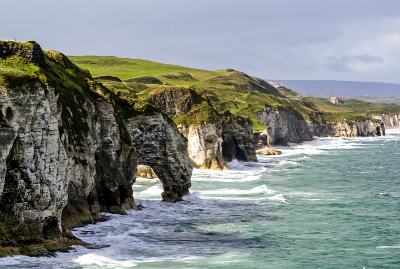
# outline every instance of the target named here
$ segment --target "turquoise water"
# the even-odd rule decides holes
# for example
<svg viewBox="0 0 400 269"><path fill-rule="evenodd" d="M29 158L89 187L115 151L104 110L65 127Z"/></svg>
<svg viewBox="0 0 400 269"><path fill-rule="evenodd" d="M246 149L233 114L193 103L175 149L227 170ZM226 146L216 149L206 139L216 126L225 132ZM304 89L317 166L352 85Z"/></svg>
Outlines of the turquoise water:
<svg viewBox="0 0 400 269"><path fill-rule="evenodd" d="M60 253L55 257L34 258L19 256L0 259L0 268L117 268L400 268L400 190L399 177L400 149L400 130L389 130L387 137L371 138L335 138L317 139L299 146L281 147L283 154L279 156L259 156L259 163L230 162L230 171L195 170L191 192L182 203L166 203L160 201L161 186L158 180L138 179L134 187L134 198L145 207L142 211L129 211L127 216L106 214L111 220L73 230L75 235L90 243L98 244L99 249L88 249L78 246L75 252Z"/></svg>

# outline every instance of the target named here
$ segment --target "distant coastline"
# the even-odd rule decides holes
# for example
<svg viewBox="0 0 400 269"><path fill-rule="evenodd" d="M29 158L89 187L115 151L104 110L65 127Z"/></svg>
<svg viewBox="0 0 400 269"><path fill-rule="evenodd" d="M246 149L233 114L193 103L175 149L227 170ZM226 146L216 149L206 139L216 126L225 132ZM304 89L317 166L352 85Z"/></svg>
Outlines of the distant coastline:
<svg viewBox="0 0 400 269"><path fill-rule="evenodd" d="M349 96L372 97L393 96L400 97L400 84L379 82L370 82L348 81L326 80L290 80L280 79L272 81L278 81L282 82L282 86L296 91L302 95L310 95L315 97L334 96ZM268 79L265 81L270 81L272 79Z"/></svg>

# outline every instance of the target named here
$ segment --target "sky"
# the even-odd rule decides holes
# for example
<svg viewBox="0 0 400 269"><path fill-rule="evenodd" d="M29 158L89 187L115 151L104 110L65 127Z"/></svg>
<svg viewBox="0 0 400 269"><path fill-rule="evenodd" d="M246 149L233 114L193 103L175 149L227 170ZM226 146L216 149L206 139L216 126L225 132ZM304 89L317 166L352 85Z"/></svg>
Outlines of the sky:
<svg viewBox="0 0 400 269"><path fill-rule="evenodd" d="M64 1L34 0L1 1L0 30L0 38L15 38L19 41L33 40L38 42L43 49L53 49L68 55L99 55L141 59L202 69L217 70L232 68L256 77L286 80L338 80L400 83L399 69L400 65L400 0L394 0L274 0L212 0L107 0L74 0Z"/></svg>

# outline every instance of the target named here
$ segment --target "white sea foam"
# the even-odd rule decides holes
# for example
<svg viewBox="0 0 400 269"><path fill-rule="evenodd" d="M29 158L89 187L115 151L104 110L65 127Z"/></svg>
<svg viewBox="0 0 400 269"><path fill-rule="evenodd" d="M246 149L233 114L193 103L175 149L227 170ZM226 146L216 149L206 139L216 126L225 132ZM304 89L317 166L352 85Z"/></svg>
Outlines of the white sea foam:
<svg viewBox="0 0 400 269"><path fill-rule="evenodd" d="M137 265L138 264L132 261L122 261L114 260L110 258L90 253L91 254L86 254L79 257L73 260L75 262L81 265L94 265L101 266L104 268L116 268L114 267L123 268L127 268L136 267Z"/></svg>
<svg viewBox="0 0 400 269"><path fill-rule="evenodd" d="M268 200L273 201L271 202L287 203L286 199L283 196L283 194L277 194L273 196L268 198Z"/></svg>
<svg viewBox="0 0 400 269"><path fill-rule="evenodd" d="M376 248L381 249L400 249L400 246L379 246Z"/></svg>
<svg viewBox="0 0 400 269"><path fill-rule="evenodd" d="M222 195L220 194L227 195L245 195L266 194L275 194L276 192L265 185L261 185L250 190L235 189L231 189L225 188L216 190L202 191L201 192L202 195Z"/></svg>
<svg viewBox="0 0 400 269"><path fill-rule="evenodd" d="M256 181L260 179L261 175L262 174L250 175L249 175L237 173L238 174L229 174L224 177L209 177L193 176L192 178L192 182L243 182Z"/></svg>
<svg viewBox="0 0 400 269"><path fill-rule="evenodd" d="M145 190L140 192L139 195L151 196L160 195L163 191L161 185L154 185Z"/></svg>

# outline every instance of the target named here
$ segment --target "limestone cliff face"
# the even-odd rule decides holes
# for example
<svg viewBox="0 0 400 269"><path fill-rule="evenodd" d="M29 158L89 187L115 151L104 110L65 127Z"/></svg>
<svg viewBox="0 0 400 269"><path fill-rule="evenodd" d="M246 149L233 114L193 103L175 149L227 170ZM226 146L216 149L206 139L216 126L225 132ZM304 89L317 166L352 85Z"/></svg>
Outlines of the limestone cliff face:
<svg viewBox="0 0 400 269"><path fill-rule="evenodd" d="M212 169L217 170L228 169L224 160L222 153L222 145L223 141L222 136L222 128L221 123L206 123L197 126L195 125L191 125L187 127L183 125L178 125L179 131L189 140L188 151L189 155L193 163L194 167L201 169Z"/></svg>
<svg viewBox="0 0 400 269"><path fill-rule="evenodd" d="M21 88L12 90L1 87L0 116L0 241L2 248L10 249L5 254L24 253L23 246L34 244L38 245L48 242L58 247L79 242L62 226L72 227L78 224L92 222L101 211L123 214L127 208L136 208L132 195L132 185L135 181L138 162L152 167L163 185L164 191L162 195L164 200L178 199L188 193L191 184L190 179L193 166L187 153L187 141L179 132L174 123L163 114L154 112L150 115L139 115L121 120L116 112L113 104L101 98L94 101L88 99L83 101L77 109L84 112L80 123L85 123L82 137L68 129L75 109L62 104L54 89L38 86L34 91ZM42 245L36 252L43 252Z"/></svg>
<svg viewBox="0 0 400 269"><path fill-rule="evenodd" d="M375 123L369 120L365 120L367 121L355 122L343 123L337 122L317 123L313 123L313 131L315 136L324 137L329 137L327 136L336 137L348 137L371 136L380 136L385 135L385 126L383 122L379 123Z"/></svg>
<svg viewBox="0 0 400 269"><path fill-rule="evenodd" d="M39 89L35 92L30 92L23 88L16 91L10 91L0 86L1 127L0 132L0 235L1 247L16 248L29 244L36 244L46 240L61 242L63 238L62 234L61 219L62 211L68 201L68 168L71 161L63 144L59 130L59 122L60 114L57 108L57 99L51 88L46 95L44 89Z"/></svg>
<svg viewBox="0 0 400 269"><path fill-rule="evenodd" d="M264 125L270 126L268 137L269 135L274 144L285 144L289 142L296 143L312 140L314 136L325 137L329 136L340 137L376 136L385 135L385 125L383 122L377 123L370 120L355 122L352 121L344 123L338 122L325 122L327 123L309 121L302 119L287 110L277 111L270 107L266 107L263 111L258 112L258 117ZM257 135L257 137L262 138L262 134Z"/></svg>
<svg viewBox="0 0 400 269"><path fill-rule="evenodd" d="M388 128L400 128L400 115L392 114L394 115L387 114L389 115L372 116L372 118L378 119L384 122L385 126Z"/></svg>
<svg viewBox="0 0 400 269"><path fill-rule="evenodd" d="M279 111L274 110L272 107L267 107L262 111L257 113L259 120L265 125L270 127L270 131L272 138L273 144L285 144L289 142L294 143L298 143L302 141L309 141L313 139L314 134L312 130L312 124L308 122L303 119L299 119L297 116L290 112L285 110Z"/></svg>

